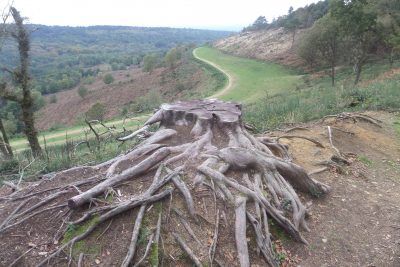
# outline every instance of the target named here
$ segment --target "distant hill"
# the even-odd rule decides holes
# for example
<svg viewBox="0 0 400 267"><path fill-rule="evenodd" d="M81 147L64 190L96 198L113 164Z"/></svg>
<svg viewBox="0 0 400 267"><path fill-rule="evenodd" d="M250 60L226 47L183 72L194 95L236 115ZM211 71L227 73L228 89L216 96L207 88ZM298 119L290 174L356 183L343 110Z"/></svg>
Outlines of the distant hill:
<svg viewBox="0 0 400 267"><path fill-rule="evenodd" d="M61 26L28 25L32 29L31 60L31 70L34 80L35 89L45 94L52 93L72 88L78 84L81 79L92 75L94 70L88 69L103 64L110 64L114 70L122 70L129 66L139 64L145 54L152 52L162 54L179 44L201 44L228 36L232 32L224 31L203 30L193 29L161 28L116 26L67 27ZM5 42L0 53L0 66L13 66L18 59L15 44L11 42Z"/></svg>

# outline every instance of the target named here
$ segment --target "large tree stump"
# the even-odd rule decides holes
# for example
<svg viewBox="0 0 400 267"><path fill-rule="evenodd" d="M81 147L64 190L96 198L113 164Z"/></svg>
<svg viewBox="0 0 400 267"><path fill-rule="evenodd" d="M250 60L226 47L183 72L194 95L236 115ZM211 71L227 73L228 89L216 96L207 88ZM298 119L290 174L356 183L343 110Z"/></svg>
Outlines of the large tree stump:
<svg viewBox="0 0 400 267"><path fill-rule="evenodd" d="M213 194L216 222L212 244L209 250L210 258L195 254L192 246L179 235L175 233L173 239L198 267L208 261L212 265L216 259L220 211L220 204L231 209L235 218L231 218L237 246L237 263L247 267L252 262L246 240L246 224L252 227L260 256L268 265L277 266L278 264L272 245L267 218L271 218L295 240L306 244L308 242L302 237L300 229L309 230L305 218L307 209L301 201L295 189L317 196L323 195L329 191L329 187L310 178L303 168L293 163L288 156L287 147L270 141L270 139L255 137L245 129L242 119L241 105L217 100L195 100L164 105L145 123L144 127L121 140L126 141L149 129L150 125L159 124L158 130L127 154L92 169L100 171L98 180L92 181L93 186L82 192L77 188L80 184L74 184L75 194L68 201L69 209L80 210L114 187L143 176L156 170L152 184L143 192L123 201L115 201L111 204L88 208L81 218L75 220L72 224L81 224L95 215L99 216L95 223L84 233L76 237L55 251L40 264L45 264L53 259L63 250L86 237L100 224L126 211L139 207L140 211L136 221L129 251L122 265L127 266L135 257L138 231L147 206L157 201L163 201L173 190L164 188L166 184L171 184L179 191L190 220L184 219L185 215L172 207L179 219L192 238L201 244L192 229L199 220L200 208L193 199L193 194L200 188L208 188ZM0 235L13 226L13 218L8 218L0 230ZM133 166L126 167L126 162L137 161Z"/></svg>

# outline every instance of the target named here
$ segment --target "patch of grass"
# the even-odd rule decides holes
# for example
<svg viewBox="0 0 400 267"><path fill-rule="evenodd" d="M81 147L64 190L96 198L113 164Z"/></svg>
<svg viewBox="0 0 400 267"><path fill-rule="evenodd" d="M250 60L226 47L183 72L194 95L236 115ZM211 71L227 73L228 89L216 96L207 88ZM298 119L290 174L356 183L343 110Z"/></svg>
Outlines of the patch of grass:
<svg viewBox="0 0 400 267"><path fill-rule="evenodd" d="M394 123L394 128L396 133L399 138L400 138L400 117L399 120L395 122Z"/></svg>
<svg viewBox="0 0 400 267"><path fill-rule="evenodd" d="M70 127L58 128L56 130L52 130L40 132L39 137L39 142L43 148L44 142L43 135L46 139L47 146L52 146L65 144L66 135L70 140L77 140L81 139L85 137L85 130L87 129L87 125L79 125ZM24 150L28 148L28 143L26 137L21 137L17 138L13 138L10 142L11 146L14 151L19 152ZM137 117L133 120L126 120L125 125L126 129L134 129L142 124L147 119L148 115L141 115ZM104 123L109 126L116 126L116 131L122 131L123 120L121 119L116 119ZM102 130L101 126L96 125L95 129L103 131L104 127Z"/></svg>
<svg viewBox="0 0 400 267"><path fill-rule="evenodd" d="M271 233L274 237L274 238L282 241L286 241L290 240L290 238L288 234L281 228L277 225L276 226L275 222L271 219L268 220L269 225L269 229Z"/></svg>
<svg viewBox="0 0 400 267"><path fill-rule="evenodd" d="M98 222L98 216L93 217L93 218L82 225L71 225L73 224L68 225L67 230L64 235L63 237L62 244L65 244L70 241L75 237L80 235L84 233L89 227ZM81 241L75 243L74 245L73 252L73 256L75 257L79 255L81 253L87 254L96 255L100 253L100 245L92 245L88 246L85 240L81 240Z"/></svg>
<svg viewBox="0 0 400 267"><path fill-rule="evenodd" d="M358 160L367 166L370 166L368 167L372 166L373 162L373 161L368 158L368 157L364 155L360 155L359 157L358 155Z"/></svg>
<svg viewBox="0 0 400 267"><path fill-rule="evenodd" d="M287 123L304 122L319 119L327 115L336 114L343 112L350 112L368 110L390 110L400 108L400 93L399 86L400 74L387 80L372 82L368 85L357 87L345 87L346 81L344 77L338 81L338 85L332 88L326 81L325 78L315 81L312 87L306 87L299 90L291 90L277 94L273 97L266 95L256 102L244 107L244 119L256 127L261 132L277 128Z"/></svg>
<svg viewBox="0 0 400 267"><path fill-rule="evenodd" d="M150 266L159 266L159 248L157 244L153 243L151 246L151 251L149 257Z"/></svg>
<svg viewBox="0 0 400 267"><path fill-rule="evenodd" d="M296 84L302 82L301 77L294 72L284 67L277 64L228 55L214 48L208 47L201 47L196 49L196 55L203 59L213 62L233 77L233 86L231 90L221 97L222 100L233 101L237 101L245 103L254 103L267 94L270 97L287 90L296 88Z"/></svg>

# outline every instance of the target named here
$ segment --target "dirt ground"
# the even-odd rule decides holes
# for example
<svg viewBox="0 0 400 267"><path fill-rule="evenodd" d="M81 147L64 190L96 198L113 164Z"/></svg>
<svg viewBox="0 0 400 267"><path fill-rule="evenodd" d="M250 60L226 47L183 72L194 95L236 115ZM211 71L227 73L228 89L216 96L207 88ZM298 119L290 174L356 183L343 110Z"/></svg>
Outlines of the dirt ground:
<svg viewBox="0 0 400 267"><path fill-rule="evenodd" d="M310 244L307 248L285 239L284 244L293 255L297 255L300 260L298 264L304 266L400 266L400 136L394 132L393 124L400 119L393 114L371 112L367 114L384 121L382 129L368 123L337 122L326 121L331 125L353 133L352 135L333 129L333 143L341 152L354 154L352 164L344 169L344 173L340 174L335 170L315 175L315 178L331 186L333 191L323 199L313 199L312 214L309 219L310 233L303 233ZM332 151L329 146L327 129L318 124L311 126L312 136L321 141L328 148L322 149L306 145L307 141L296 139L286 142L291 148L295 160L310 171L317 169L315 165L318 161L325 160ZM309 132L297 131L296 134L309 136Z"/></svg>
<svg viewBox="0 0 400 267"><path fill-rule="evenodd" d="M381 127L365 122L337 121L332 119L301 125L309 130L293 130L290 135L308 136L320 141L324 148L302 139L281 139L282 143L289 144L294 161L305 167L309 172L321 168L317 163L330 159L335 152L330 145L326 126L331 126L334 146L347 155L351 165L343 166L342 173L337 167L312 176L332 187L332 192L322 199L316 199L302 194L303 201L312 203L311 214L308 221L311 232L302 232L310 245L306 246L294 242L279 229L272 230L276 247L283 246L279 254L284 266L400 266L400 212L400 137L394 132L394 123L400 120L399 114L371 112L370 116L382 120ZM207 250L212 238L214 229L214 207L211 190L202 189L195 192L193 196L200 215L200 222L196 224L188 218L200 243L196 242L186 231L178 217L169 208L171 203L180 210L185 210L184 203L178 193L174 193L172 198L166 199L161 204L148 207L139 245L138 255L142 255L149 233L154 230L159 211L163 209L162 240L163 262L165 266L191 266L187 258L176 244L169 233L173 231L180 233L201 259L207 259ZM83 208L71 213L66 206L59 209L46 211L39 216L34 217L0 235L0 266L6 266L21 256L15 266L33 266L42 260L65 241L66 236L63 232L67 229L67 221L72 221L80 217L88 207ZM130 238L137 210L127 212L104 224L87 239L75 245L73 252L65 251L75 256L72 266L76 265L76 259L81 252L85 254L84 266L119 266L126 253ZM216 258L234 266L238 265L233 231L234 219L234 210L220 204L219 209L225 211L221 219L220 233L217 248ZM148 187L153 173L116 187L115 191L120 191L117 197L122 200L130 195L142 192ZM92 170L86 170L59 176L52 181L44 182L36 191L69 184L75 181L97 175ZM248 237L252 266L266 266L256 255L255 241L249 228ZM6 205L0 201L0 223L4 220L17 205ZM76 194L73 189L69 189L52 204L59 205L65 204L67 199ZM52 265L67 266L66 254L61 254ZM179 144L189 135L183 134L170 142ZM0 187L0 198L10 193L9 188ZM48 193L32 201L37 204ZM290 133L272 132L276 136L287 135ZM83 229L69 229L75 234ZM192 186L188 175L185 179ZM129 164L137 164L139 158ZM86 191L89 185L81 188ZM145 261L144 265L149 266L149 262Z"/></svg>

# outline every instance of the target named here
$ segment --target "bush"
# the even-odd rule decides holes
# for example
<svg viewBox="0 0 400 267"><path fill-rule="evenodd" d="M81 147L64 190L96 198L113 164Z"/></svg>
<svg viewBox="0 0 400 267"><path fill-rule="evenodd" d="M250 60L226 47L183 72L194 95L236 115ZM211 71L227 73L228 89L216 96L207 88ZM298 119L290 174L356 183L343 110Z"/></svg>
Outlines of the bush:
<svg viewBox="0 0 400 267"><path fill-rule="evenodd" d="M85 95L86 97L88 93L88 89L86 87L82 86L78 88L78 94L81 98L85 98Z"/></svg>
<svg viewBox="0 0 400 267"><path fill-rule="evenodd" d="M110 74L106 74L103 78L103 82L106 84L110 84L114 82L114 77Z"/></svg>
<svg viewBox="0 0 400 267"><path fill-rule="evenodd" d="M159 107L163 100L159 92L153 89L148 92L145 96L139 97L139 98L135 100L134 104L132 105L133 111L138 112L147 112Z"/></svg>
<svg viewBox="0 0 400 267"><path fill-rule="evenodd" d="M102 121L104 118L106 112L106 108L104 104L100 103L95 103L97 104L92 105L92 107L85 113L86 119L91 120L98 120Z"/></svg>
<svg viewBox="0 0 400 267"><path fill-rule="evenodd" d="M57 96L54 94L50 96L49 102L52 103L56 103L57 101Z"/></svg>

